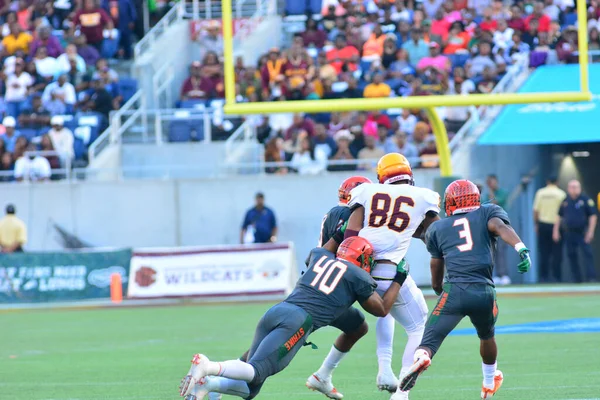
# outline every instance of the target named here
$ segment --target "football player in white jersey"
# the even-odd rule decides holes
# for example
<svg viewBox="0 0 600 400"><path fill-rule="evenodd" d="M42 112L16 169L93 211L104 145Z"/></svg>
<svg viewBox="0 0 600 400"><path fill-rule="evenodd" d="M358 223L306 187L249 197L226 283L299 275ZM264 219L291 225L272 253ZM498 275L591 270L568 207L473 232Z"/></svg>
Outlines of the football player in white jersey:
<svg viewBox="0 0 600 400"><path fill-rule="evenodd" d="M350 194L349 207L354 208L343 237L358 236L364 237L372 243L376 262L371 274L378 284L377 292L384 293L392 282L398 265L406 255L412 237L422 238L429 225L439 219L440 195L429 189L413 186L413 175L409 162L402 154L390 153L380 159L377 166L378 183L366 183L356 187ZM423 294L409 275L403 284L398 298L389 314L403 326L408 336L402 363L401 376L412 366L414 353L422 339L428 311ZM392 319L380 318L377 323L377 351L380 369L377 381L378 388L394 392L391 400L401 400L408 399L408 392L395 391L399 383L391 369L394 326Z"/></svg>

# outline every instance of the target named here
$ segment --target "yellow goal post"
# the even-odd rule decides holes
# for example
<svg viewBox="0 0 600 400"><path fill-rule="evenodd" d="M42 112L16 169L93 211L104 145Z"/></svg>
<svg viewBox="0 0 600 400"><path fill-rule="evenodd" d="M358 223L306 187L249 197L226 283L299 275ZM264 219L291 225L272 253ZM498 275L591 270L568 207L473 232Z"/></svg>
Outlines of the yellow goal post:
<svg viewBox="0 0 600 400"><path fill-rule="evenodd" d="M572 92L508 93L460 95L447 96L441 95L386 98L306 100L277 102L236 103L233 41L232 0L222 0L222 21L224 45L224 57L225 113L239 115L277 113L294 113L298 112L317 113L326 110L335 112L381 110L393 108L422 108L426 110L430 119L440 161L440 175L447 177L452 175L451 157L446 129L435 108L443 106L500 105L537 103L574 102L590 101L592 97L589 87L588 62L587 19L586 0L576 0L577 7L580 90Z"/></svg>

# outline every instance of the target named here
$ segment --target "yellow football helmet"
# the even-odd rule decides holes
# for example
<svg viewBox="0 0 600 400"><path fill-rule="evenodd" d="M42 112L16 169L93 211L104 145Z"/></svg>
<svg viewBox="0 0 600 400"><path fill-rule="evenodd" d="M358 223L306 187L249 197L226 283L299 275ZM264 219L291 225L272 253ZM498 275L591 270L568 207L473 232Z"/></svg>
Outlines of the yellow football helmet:
<svg viewBox="0 0 600 400"><path fill-rule="evenodd" d="M379 182L383 184L386 183L392 183L404 180L408 180L410 184L413 184L413 173L409 162L406 157L398 153L390 153L382 156L377 165L377 177Z"/></svg>

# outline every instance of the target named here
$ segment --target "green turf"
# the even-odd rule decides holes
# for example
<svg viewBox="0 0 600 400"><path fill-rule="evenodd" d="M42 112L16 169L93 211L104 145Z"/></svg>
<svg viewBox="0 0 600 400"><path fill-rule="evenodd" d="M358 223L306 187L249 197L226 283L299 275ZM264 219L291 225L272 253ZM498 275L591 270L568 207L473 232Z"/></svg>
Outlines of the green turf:
<svg viewBox="0 0 600 400"><path fill-rule="evenodd" d="M179 380L186 372L193 352L203 352L215 360L238 357L249 346L256 322L269 305L265 304L111 309L72 311L32 311L0 314L0 399L176 399ZM600 337L598 333L584 334L540 334L500 335L498 339L500 351L499 364L505 375L505 385L496 399L600 399ZM477 337L455 336L447 339L431 366L410 395L412 400L425 399L478 399L481 382ZM500 314L499 325L537 321L600 316L600 295L554 297L505 297L499 299ZM318 350L303 348L287 370L268 381L258 398L284 400L325 398L307 390L304 385L306 377L319 367L337 332L332 329L324 329L310 338L319 346ZM388 395L377 391L374 384L376 372L374 326L370 320L373 331L355 347L335 373L335 384L347 399L389 399ZM399 326L396 331L394 366L399 371L405 335Z"/></svg>

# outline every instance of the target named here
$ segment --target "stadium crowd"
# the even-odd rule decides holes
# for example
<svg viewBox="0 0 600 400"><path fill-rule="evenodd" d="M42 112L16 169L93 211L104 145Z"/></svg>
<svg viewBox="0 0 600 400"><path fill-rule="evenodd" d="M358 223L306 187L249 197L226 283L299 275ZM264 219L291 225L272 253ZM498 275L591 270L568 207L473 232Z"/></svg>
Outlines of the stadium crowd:
<svg viewBox="0 0 600 400"><path fill-rule="evenodd" d="M0 2L1 56L3 65L0 84L0 111L5 115L0 130L0 181L50 179L50 167L54 169L72 165L75 158L82 159L85 155L85 148L107 124L109 111L119 108L124 100L118 74L109 65L107 58L130 58L132 54L131 28L137 18L133 0L64 0L58 1L21 0ZM25 153L40 150L57 153L52 155L25 157Z"/></svg>
<svg viewBox="0 0 600 400"><path fill-rule="evenodd" d="M352 1L325 0L320 14L308 13L303 31L295 34L289 49L274 48L260 58L256 66L246 65L240 57L235 62L238 101L272 101L386 97L441 94L466 95L473 93L490 93L518 57L528 57L530 68L549 63L577 63L576 13L573 0L546 0L532 2L494 0ZM335 160L378 158L380 154L398 150L411 158L436 154L428 118L419 110L392 110L387 112L335 114L265 116L257 122L261 142L266 143L266 161L292 161L295 170L301 173L314 173L324 170L327 158ZM190 76L181 89L181 102L223 98L222 40L219 35L220 26L213 22L201 37L201 60L192 63ZM446 109L445 122L450 135L457 132L471 114L466 106ZM600 49L598 30L599 5L592 1L588 12L590 49ZM288 1L288 12L302 13L312 2ZM372 168L369 163L349 165L334 165L330 169ZM435 157L423 161L422 166L436 166ZM268 172L285 173L289 168L273 167Z"/></svg>

